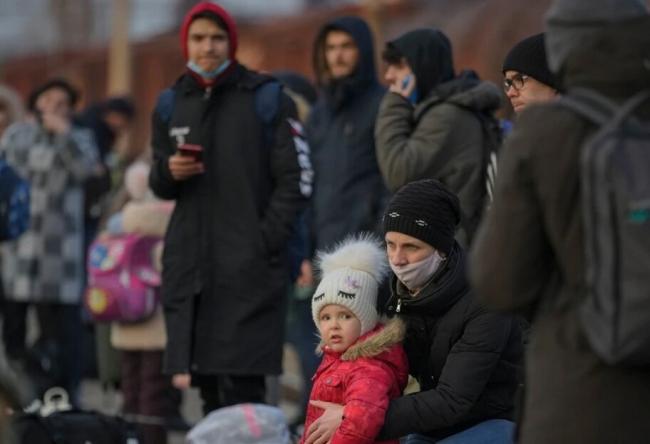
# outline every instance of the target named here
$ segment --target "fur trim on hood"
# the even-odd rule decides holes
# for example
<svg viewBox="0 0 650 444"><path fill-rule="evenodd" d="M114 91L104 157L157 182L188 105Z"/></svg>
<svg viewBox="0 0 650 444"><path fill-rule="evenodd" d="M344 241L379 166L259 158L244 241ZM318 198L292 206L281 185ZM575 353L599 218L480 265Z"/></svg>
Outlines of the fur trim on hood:
<svg viewBox="0 0 650 444"><path fill-rule="evenodd" d="M370 358L375 357L387 351L393 346L403 341L405 336L406 327L404 322L400 319L396 317L389 319L384 319L381 323L382 325L371 331L367 335L363 336L354 344L347 349L341 356L341 360L346 361L353 361L362 358ZM321 340L316 350L317 354L322 354L325 343Z"/></svg>

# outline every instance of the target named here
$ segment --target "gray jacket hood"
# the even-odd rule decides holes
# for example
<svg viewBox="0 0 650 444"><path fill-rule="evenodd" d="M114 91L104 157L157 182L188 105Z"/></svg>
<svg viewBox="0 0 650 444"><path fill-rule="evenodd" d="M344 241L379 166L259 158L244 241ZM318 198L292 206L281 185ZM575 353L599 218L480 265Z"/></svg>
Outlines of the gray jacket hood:
<svg viewBox="0 0 650 444"><path fill-rule="evenodd" d="M435 88L430 95L417 105L414 112L415 119L418 120L430 107L442 102L451 103L473 111L489 113L493 112L501 106L501 93L497 86L490 82L479 80L474 71L463 71L459 76L450 81L444 83Z"/></svg>
<svg viewBox="0 0 650 444"><path fill-rule="evenodd" d="M609 24L623 23L647 16L648 12L643 0L556 0L549 9L546 15L547 34L545 43L547 48L549 66L552 72L559 72L564 62L573 50L582 46L584 39L589 39L600 30Z"/></svg>
<svg viewBox="0 0 650 444"><path fill-rule="evenodd" d="M618 23L602 23L596 27L588 29L562 30L551 41L555 38L557 44L563 38L566 46L566 59L562 61L558 76L562 89L569 89L577 86L596 89L612 97L627 97L641 90L650 88L650 15ZM553 30L549 29L549 35Z"/></svg>

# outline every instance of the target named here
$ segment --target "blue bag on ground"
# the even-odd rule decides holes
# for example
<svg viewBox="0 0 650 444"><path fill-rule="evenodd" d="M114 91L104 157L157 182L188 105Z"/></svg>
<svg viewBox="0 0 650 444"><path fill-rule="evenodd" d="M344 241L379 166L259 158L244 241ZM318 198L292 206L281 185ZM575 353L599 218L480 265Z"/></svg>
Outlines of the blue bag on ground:
<svg viewBox="0 0 650 444"><path fill-rule="evenodd" d="M186 438L186 444L290 444L290 436L284 415L279 408L261 404L240 404L219 409L212 412L192 428Z"/></svg>

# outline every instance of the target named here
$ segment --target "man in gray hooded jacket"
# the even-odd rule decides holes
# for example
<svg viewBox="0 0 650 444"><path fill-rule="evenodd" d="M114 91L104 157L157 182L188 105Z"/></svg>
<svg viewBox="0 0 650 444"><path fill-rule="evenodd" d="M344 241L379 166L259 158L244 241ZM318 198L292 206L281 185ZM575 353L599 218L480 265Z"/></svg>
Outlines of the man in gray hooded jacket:
<svg viewBox="0 0 650 444"><path fill-rule="evenodd" d="M491 83L480 81L473 71L463 71L458 76L454 73L451 43L444 33L435 29L417 29L387 43L382 57L388 65L385 77L390 87L381 104L375 127L375 143L380 170L390 189L394 191L407 183L421 179L438 179L459 197L461 206L461 222L458 239L463 247L470 244L484 208L486 192L486 169L490 148L496 149L500 136L493 113L500 105L500 91Z"/></svg>

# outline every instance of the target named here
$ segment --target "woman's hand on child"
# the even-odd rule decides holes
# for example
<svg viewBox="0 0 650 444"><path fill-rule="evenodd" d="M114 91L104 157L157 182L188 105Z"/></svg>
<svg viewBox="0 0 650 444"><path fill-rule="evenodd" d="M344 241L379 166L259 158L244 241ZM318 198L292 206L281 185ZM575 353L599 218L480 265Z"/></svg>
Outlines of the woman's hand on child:
<svg viewBox="0 0 650 444"><path fill-rule="evenodd" d="M190 388L191 380L191 375L187 373L183 374L177 374L173 375L172 380L172 385L176 388L181 390Z"/></svg>
<svg viewBox="0 0 650 444"><path fill-rule="evenodd" d="M340 425L343 419L344 406L343 405L322 401L310 401L310 404L316 407L323 409L324 413L317 419L313 422L307 431L307 439L305 440L305 444L325 444L330 443L332 437Z"/></svg>

